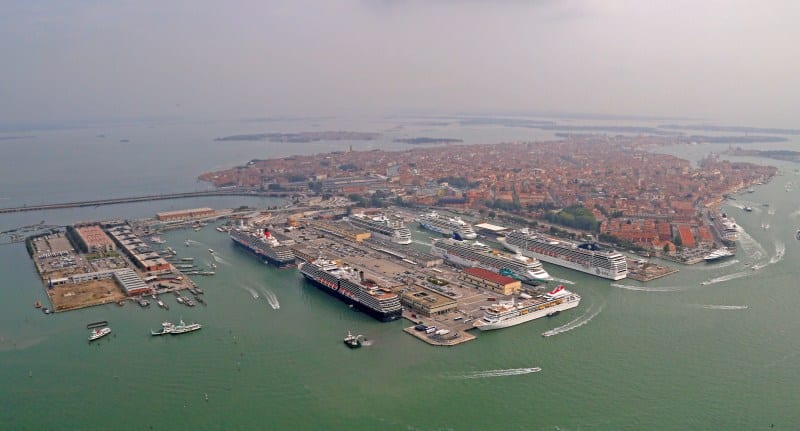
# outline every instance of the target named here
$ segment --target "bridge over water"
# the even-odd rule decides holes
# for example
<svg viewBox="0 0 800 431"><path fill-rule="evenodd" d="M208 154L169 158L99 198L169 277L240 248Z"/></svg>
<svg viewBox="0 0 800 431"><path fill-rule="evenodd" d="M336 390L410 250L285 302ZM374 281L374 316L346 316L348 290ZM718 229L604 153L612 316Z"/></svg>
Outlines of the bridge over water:
<svg viewBox="0 0 800 431"><path fill-rule="evenodd" d="M34 205L29 205L18 207L0 208L0 214L8 213L48 210L70 208L95 206L150 201L212 196L238 196L261 197L289 197L293 193L285 192L260 192L245 190L229 189L231 190L215 190L175 193L140 196L91 200L73 202L57 203Z"/></svg>

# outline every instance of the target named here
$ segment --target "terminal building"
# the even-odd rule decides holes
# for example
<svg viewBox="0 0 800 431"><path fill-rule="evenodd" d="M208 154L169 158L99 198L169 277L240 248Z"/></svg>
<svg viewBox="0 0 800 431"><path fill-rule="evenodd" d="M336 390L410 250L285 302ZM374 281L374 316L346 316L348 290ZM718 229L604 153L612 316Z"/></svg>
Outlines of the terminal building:
<svg viewBox="0 0 800 431"><path fill-rule="evenodd" d="M156 219L159 221L169 222L176 221L182 221L191 220L214 216L216 214L215 210L205 207L207 208L200 208L170 211L156 213Z"/></svg>
<svg viewBox="0 0 800 431"><path fill-rule="evenodd" d="M137 267L144 271L151 272L166 271L171 270L171 265L149 246L136 236L128 225L113 227L108 232L121 249L131 260Z"/></svg>
<svg viewBox="0 0 800 431"><path fill-rule="evenodd" d="M521 281L508 277L480 268L465 268L458 278L482 288L489 289L500 294L507 295L520 292L521 286Z"/></svg>
<svg viewBox="0 0 800 431"><path fill-rule="evenodd" d="M424 316L429 317L445 314L456 310L458 305L456 300L432 291L416 286L409 288L404 288L400 291L401 303L404 307L413 310L417 313Z"/></svg>
<svg viewBox="0 0 800 431"><path fill-rule="evenodd" d="M345 225L322 221L309 221L309 226L323 232L345 239L356 242L361 242L371 237L371 233L368 231L357 230Z"/></svg>
<svg viewBox="0 0 800 431"><path fill-rule="evenodd" d="M116 249L114 242L106 235L99 225L92 225L80 226L76 225L72 230L73 234L72 236L81 250L86 253L103 253L110 252Z"/></svg>

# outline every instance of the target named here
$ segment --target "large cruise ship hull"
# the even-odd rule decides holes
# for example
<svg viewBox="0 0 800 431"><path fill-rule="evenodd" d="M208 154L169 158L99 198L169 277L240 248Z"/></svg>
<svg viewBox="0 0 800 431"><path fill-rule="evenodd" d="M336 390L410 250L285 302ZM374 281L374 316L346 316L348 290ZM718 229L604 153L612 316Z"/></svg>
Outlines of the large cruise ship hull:
<svg viewBox="0 0 800 431"><path fill-rule="evenodd" d="M390 312L382 312L369 307L362 303L331 288L317 280L316 278L311 275L301 271L303 277L319 289L355 308L382 322L387 322L397 320L402 316L402 309Z"/></svg>
<svg viewBox="0 0 800 431"><path fill-rule="evenodd" d="M280 268L288 268L294 266L295 262L294 257L281 259L276 255L265 250L261 250L260 248L254 247L246 242L231 235L231 240L236 244L265 261Z"/></svg>
<svg viewBox="0 0 800 431"><path fill-rule="evenodd" d="M498 238L498 241L509 250L519 253L525 256L537 258L539 261L550 263L589 274L612 280L620 280L626 278L628 272L622 273L618 273L605 269L588 265L583 265L579 263L568 261L557 256L548 255L511 244L503 238Z"/></svg>
<svg viewBox="0 0 800 431"><path fill-rule="evenodd" d="M579 305L580 300L568 302L547 306L540 310L529 311L528 313L502 320L498 322L475 325L479 330L483 331L499 329L510 327L546 316L549 314L574 308Z"/></svg>
<svg viewBox="0 0 800 431"><path fill-rule="evenodd" d="M477 267L498 273L503 268L494 267L475 260L468 259L445 250L441 250L434 248L432 253L439 256L445 260L457 266L468 267ZM537 277L531 274L521 274L514 270L514 274L512 277L520 280L520 281L537 283L546 282L552 280L549 274L545 277Z"/></svg>

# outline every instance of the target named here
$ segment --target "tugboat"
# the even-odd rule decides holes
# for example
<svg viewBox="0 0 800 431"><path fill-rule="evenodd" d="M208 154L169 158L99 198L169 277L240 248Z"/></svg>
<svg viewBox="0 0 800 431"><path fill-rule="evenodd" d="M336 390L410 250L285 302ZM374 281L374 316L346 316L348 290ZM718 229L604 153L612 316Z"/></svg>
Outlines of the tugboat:
<svg viewBox="0 0 800 431"><path fill-rule="evenodd" d="M360 341L359 337L363 337L363 335L358 334L360 335L355 336L349 331L348 330L348 334L344 339L344 343L350 348L360 348L362 345L361 341Z"/></svg>
<svg viewBox="0 0 800 431"><path fill-rule="evenodd" d="M37 307L37 309L42 307L42 303L38 300L36 302L35 300L34 306L36 309Z"/></svg>
<svg viewBox="0 0 800 431"><path fill-rule="evenodd" d="M107 335L112 331L109 327L103 327L99 329L96 328L94 330L93 328L87 341L91 342L103 337Z"/></svg>

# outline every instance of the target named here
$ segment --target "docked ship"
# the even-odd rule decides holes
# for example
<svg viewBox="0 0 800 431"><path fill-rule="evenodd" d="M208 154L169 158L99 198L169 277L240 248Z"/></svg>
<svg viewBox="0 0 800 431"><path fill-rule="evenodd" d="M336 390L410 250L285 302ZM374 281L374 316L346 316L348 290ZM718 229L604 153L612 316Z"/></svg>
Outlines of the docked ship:
<svg viewBox="0 0 800 431"><path fill-rule="evenodd" d="M713 262L725 259L726 258L734 256L733 252L726 248L720 248L713 251L707 255L703 259L707 262Z"/></svg>
<svg viewBox="0 0 800 431"><path fill-rule="evenodd" d="M301 263L298 267L302 275L320 289L369 314L380 321L391 321L400 318L402 310L399 296L387 288L380 286L373 280L364 278L364 273L346 264L320 258L314 261Z"/></svg>
<svg viewBox="0 0 800 431"><path fill-rule="evenodd" d="M151 335L156 336L169 334L174 335L191 332L201 329L202 325L198 323L185 324L183 320L181 319L179 324L173 324L172 322L166 321L162 323L162 327L160 331L151 331Z"/></svg>
<svg viewBox="0 0 800 431"><path fill-rule="evenodd" d="M478 267L523 281L545 281L552 280L551 276L546 272L538 259L525 256L518 254L514 256L495 250L484 244L477 241L473 242L461 241L453 239L440 239L433 242L431 252L456 265L466 267Z"/></svg>
<svg viewBox="0 0 800 431"><path fill-rule="evenodd" d="M725 245L733 246L738 239L739 231L739 227L733 217L728 217L726 213L722 212L716 217L712 217L715 226Z"/></svg>
<svg viewBox="0 0 800 431"><path fill-rule="evenodd" d="M262 259L279 267L287 267L292 266L295 262L294 254L290 247L282 244L272 235L269 229L265 228L261 234L244 230L231 230L229 234L232 241L246 249Z"/></svg>
<svg viewBox="0 0 800 431"><path fill-rule="evenodd" d="M444 234L449 237L459 237L465 239L476 239L477 235L472 226L458 217L446 217L439 215L436 211L420 215L417 220L421 227L433 231Z"/></svg>
<svg viewBox="0 0 800 431"><path fill-rule="evenodd" d="M601 248L597 243L584 243L578 244L554 238L539 233L529 232L526 228L509 232L506 236L497 239L509 250L550 263L612 280L620 280L627 276L627 263L625 257L618 252Z"/></svg>
<svg viewBox="0 0 800 431"><path fill-rule="evenodd" d="M362 213L350 215L348 219L351 225L361 228L366 229L380 237L391 241L398 244L409 244L412 242L410 230L405 225L403 221L399 219L386 217L385 215L369 216Z"/></svg>
<svg viewBox="0 0 800 431"><path fill-rule="evenodd" d="M107 335L111 333L111 329L108 327L103 327L98 329L99 328L92 329L92 330L88 339L89 342L94 341Z"/></svg>
<svg viewBox="0 0 800 431"><path fill-rule="evenodd" d="M561 285L547 293L518 302L512 301L493 304L486 309L483 317L474 322L473 326L482 331L505 328L543 317L553 315L578 306L581 298L578 294L567 290Z"/></svg>

